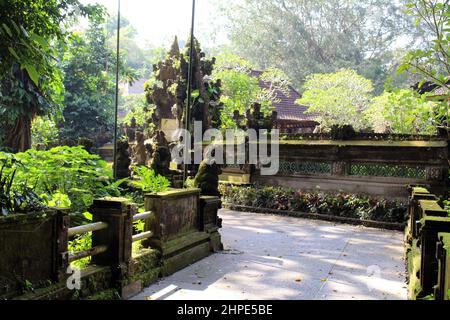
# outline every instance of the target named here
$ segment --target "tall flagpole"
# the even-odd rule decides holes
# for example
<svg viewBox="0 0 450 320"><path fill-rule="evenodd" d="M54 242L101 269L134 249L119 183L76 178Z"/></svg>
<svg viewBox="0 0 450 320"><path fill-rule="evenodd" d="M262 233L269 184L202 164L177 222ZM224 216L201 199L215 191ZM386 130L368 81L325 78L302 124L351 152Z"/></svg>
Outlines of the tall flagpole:
<svg viewBox="0 0 450 320"><path fill-rule="evenodd" d="M191 97L192 93L193 66L194 57L194 44L195 46L194 38L195 16L195 11L196 1L194 0L192 2L192 15L191 26L190 41L189 64L188 75L187 102L187 106L185 112L185 123L186 131L189 132L190 122ZM185 161L184 165L183 176L183 182L185 183L187 179L188 164ZM185 148L184 152L190 152L191 146L192 145L188 145L188 139L185 139Z"/></svg>
<svg viewBox="0 0 450 320"><path fill-rule="evenodd" d="M118 125L118 117L119 95L119 74L120 52L120 28L121 20L120 22L121 14L121 2L122 1L118 0L118 6L117 29L117 40L116 63L116 81L115 102L114 125L114 139L113 162L113 166L114 178L117 179L117 147Z"/></svg>

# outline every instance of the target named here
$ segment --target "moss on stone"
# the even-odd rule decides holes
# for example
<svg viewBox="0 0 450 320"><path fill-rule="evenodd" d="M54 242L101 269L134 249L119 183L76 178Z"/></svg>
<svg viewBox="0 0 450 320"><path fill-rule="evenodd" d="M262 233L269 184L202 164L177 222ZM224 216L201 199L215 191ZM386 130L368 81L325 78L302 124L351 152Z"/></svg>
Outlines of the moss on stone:
<svg viewBox="0 0 450 320"><path fill-rule="evenodd" d="M442 239L443 244L445 249L450 251L450 233L439 233L438 235L440 239Z"/></svg>
<svg viewBox="0 0 450 320"><path fill-rule="evenodd" d="M149 198L171 198L178 197L195 194L199 194L201 190L196 188L192 188L190 189L170 189L166 191L158 193L146 193L145 196Z"/></svg>
<svg viewBox="0 0 450 320"><path fill-rule="evenodd" d="M145 248L141 248L133 251L133 272L125 282L125 284L129 284L140 280L143 286L148 286L155 282L159 278L160 272L161 255L159 251L153 249Z"/></svg>
<svg viewBox="0 0 450 320"><path fill-rule="evenodd" d="M422 290L421 287L420 280L417 276L417 274L420 270L421 260L421 253L417 244L417 240L413 240L412 244L407 250L407 266L409 275L408 292L408 298L415 301Z"/></svg>
<svg viewBox="0 0 450 320"><path fill-rule="evenodd" d="M56 214L56 211L52 210L47 210L49 211L44 211L29 213L21 213L11 214L4 216L0 216L0 224L5 223L26 224L32 221L36 221L45 220L52 216Z"/></svg>
<svg viewBox="0 0 450 320"><path fill-rule="evenodd" d="M121 298L119 292L115 289L109 289L97 293L87 298L86 300L121 300Z"/></svg>

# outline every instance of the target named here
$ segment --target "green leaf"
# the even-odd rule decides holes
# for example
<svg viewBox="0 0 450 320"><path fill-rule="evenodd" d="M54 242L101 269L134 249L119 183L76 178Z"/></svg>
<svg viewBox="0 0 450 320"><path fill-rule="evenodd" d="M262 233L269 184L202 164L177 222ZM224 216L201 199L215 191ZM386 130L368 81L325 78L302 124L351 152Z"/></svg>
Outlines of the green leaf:
<svg viewBox="0 0 450 320"><path fill-rule="evenodd" d="M93 220L93 216L92 214L88 212L84 212L83 215L87 220L91 221Z"/></svg>
<svg viewBox="0 0 450 320"><path fill-rule="evenodd" d="M191 98L196 98L200 96L200 94L199 90L194 90L191 95L193 97Z"/></svg>
<svg viewBox="0 0 450 320"><path fill-rule="evenodd" d="M11 31L9 27L4 23L2 23L2 25L5 30L10 37L11 37L13 36Z"/></svg>
<svg viewBox="0 0 450 320"><path fill-rule="evenodd" d="M33 33L34 34L31 34L30 38L34 41L38 43L42 46L44 47L48 47L48 43L47 42L43 37Z"/></svg>
<svg viewBox="0 0 450 320"><path fill-rule="evenodd" d="M20 34L20 30L16 23L13 21L11 21L12 24L17 33Z"/></svg>
<svg viewBox="0 0 450 320"><path fill-rule="evenodd" d="M20 59L16 52L12 47L8 47L9 52L14 56L18 63L19 61L20 63Z"/></svg>
<svg viewBox="0 0 450 320"><path fill-rule="evenodd" d="M39 74L35 67L31 65L28 64L23 67L26 69L26 70L31 79L35 84L37 86L39 86Z"/></svg>

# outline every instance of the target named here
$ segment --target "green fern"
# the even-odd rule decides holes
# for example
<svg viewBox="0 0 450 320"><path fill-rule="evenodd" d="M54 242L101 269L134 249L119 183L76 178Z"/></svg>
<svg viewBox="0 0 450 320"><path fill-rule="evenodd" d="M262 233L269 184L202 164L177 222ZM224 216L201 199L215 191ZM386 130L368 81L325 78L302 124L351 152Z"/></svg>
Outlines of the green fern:
<svg viewBox="0 0 450 320"><path fill-rule="evenodd" d="M131 183L136 187L147 193L157 193L165 191L170 188L170 181L166 178L160 175L156 175L154 171L144 166L134 168L134 174L139 178Z"/></svg>

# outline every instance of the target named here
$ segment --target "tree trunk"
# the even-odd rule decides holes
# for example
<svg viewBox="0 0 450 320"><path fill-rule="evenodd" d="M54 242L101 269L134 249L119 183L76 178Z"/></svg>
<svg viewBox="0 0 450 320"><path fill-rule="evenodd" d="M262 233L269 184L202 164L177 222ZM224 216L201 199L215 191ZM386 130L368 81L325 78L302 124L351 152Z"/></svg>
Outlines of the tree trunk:
<svg viewBox="0 0 450 320"><path fill-rule="evenodd" d="M13 125L7 127L5 140L6 142L6 147L10 149L13 153L22 152L26 151L31 148L31 119L21 114L15 121Z"/></svg>
<svg viewBox="0 0 450 320"><path fill-rule="evenodd" d="M5 129L3 130L5 146L10 149L11 152L15 153L20 152L24 152L31 148L31 124L37 109L31 102L24 102L19 99L15 104L25 103L24 110L28 111L24 114L20 113L14 121L14 122L3 124ZM27 88L24 90L34 90L38 93L38 90L31 81L26 71L16 67L13 71L14 77L22 82L23 88Z"/></svg>

